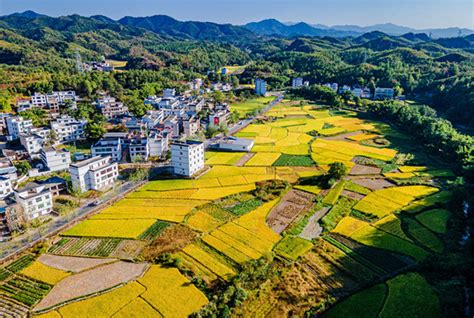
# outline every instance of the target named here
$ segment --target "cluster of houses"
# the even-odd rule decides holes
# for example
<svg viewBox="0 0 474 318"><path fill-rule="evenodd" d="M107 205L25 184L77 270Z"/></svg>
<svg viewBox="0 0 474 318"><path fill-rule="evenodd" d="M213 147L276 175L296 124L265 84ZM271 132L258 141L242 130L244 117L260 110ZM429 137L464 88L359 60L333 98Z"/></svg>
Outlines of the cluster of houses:
<svg viewBox="0 0 474 318"><path fill-rule="evenodd" d="M32 120L14 114L0 114L0 128L3 139L0 146L3 156L0 160L0 240L9 238L10 233L20 230L24 224L43 217L53 212L53 198L68 189L66 181L54 172L70 172L72 189L83 192L91 190L103 191L113 186L118 179L120 163L142 161L153 159L166 159L171 153L171 164L175 174L187 177L192 176L204 169L204 143L185 140L197 134L204 128L228 123L230 116L230 107L226 104L211 103L202 98L189 94L177 95L174 89L166 89L161 96L150 96L145 101L151 108L145 115L139 118L130 115L127 106L110 96L102 96L93 103L98 111L112 124L120 124L127 129L123 132L108 132L99 140L90 146L90 154L77 153L72 157L66 145L84 141L86 137L87 120L75 118L65 114L63 109L77 106L78 98L73 91L36 94L27 99L20 99L17 105L20 110L39 108L47 111L50 119L47 127L35 127ZM251 149L244 142L242 147L239 140L226 139L212 146L222 149ZM33 167L23 176L19 176L14 162L28 160ZM31 178L40 177L41 182L26 182ZM197 79L193 85L201 85ZM207 116L201 117L204 112Z"/></svg>
<svg viewBox="0 0 474 318"><path fill-rule="evenodd" d="M343 94L345 92L349 92L355 97L368 99L381 100L389 100L395 98L395 92L394 88L386 88L376 87L373 95L371 91L368 87L359 86L357 85L353 86L345 85L341 86L337 83L327 83L323 85L330 88L335 92L339 94Z"/></svg>

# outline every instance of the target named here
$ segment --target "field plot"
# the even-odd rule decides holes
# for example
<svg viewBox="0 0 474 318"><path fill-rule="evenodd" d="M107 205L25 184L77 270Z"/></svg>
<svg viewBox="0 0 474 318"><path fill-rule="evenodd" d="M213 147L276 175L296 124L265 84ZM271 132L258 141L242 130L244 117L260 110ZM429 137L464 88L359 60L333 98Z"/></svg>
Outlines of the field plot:
<svg viewBox="0 0 474 318"><path fill-rule="evenodd" d="M301 256L303 255L313 247L312 243L308 241L298 237L291 237L287 236L282 239L276 246L274 250L276 253L288 259L295 261Z"/></svg>
<svg viewBox="0 0 474 318"><path fill-rule="evenodd" d="M247 166L271 166L277 161L281 154L279 153L273 153L269 152L269 153L262 152L258 152L244 165Z"/></svg>
<svg viewBox="0 0 474 318"><path fill-rule="evenodd" d="M413 243L413 241L407 236L402 228L402 220L397 216L393 214L391 214L372 224L372 226L376 227L378 229L386 232L396 236L400 238Z"/></svg>
<svg viewBox="0 0 474 318"><path fill-rule="evenodd" d="M65 302L69 300L99 292L127 282L141 276L147 266L146 264L136 264L125 262L117 262L108 264L69 276L63 279L57 284L53 288L49 293L35 308L35 310L43 310Z"/></svg>
<svg viewBox="0 0 474 318"><path fill-rule="evenodd" d="M342 180L333 187L326 196L323 201L324 204L333 205L336 203L343 190L345 185L345 181L343 180Z"/></svg>
<svg viewBox="0 0 474 318"><path fill-rule="evenodd" d="M51 285L37 281L38 280L31 279L24 276L16 275L8 278L0 287L0 294L4 295L26 306L31 307L38 303L41 299L47 295L51 288Z"/></svg>
<svg viewBox="0 0 474 318"><path fill-rule="evenodd" d="M181 252L192 258L196 262L205 267L214 274L223 279L226 280L235 275L235 270L218 260L215 256L196 245L192 244L184 248Z"/></svg>
<svg viewBox="0 0 474 318"><path fill-rule="evenodd" d="M408 233L418 242L430 250L438 253L442 253L444 249L444 245L442 241L432 232L423 226L417 221L412 219L406 218L405 222L408 226Z"/></svg>
<svg viewBox="0 0 474 318"><path fill-rule="evenodd" d="M70 229L64 232L63 235L67 236L86 237L106 237L115 238L134 239L139 236L155 223L155 219L118 219L120 220L112 219L107 220L99 219L89 219L82 222Z"/></svg>
<svg viewBox="0 0 474 318"><path fill-rule="evenodd" d="M416 219L423 225L432 231L436 233L442 234L446 232L447 226L447 222L450 216L450 211L443 209L435 209L426 211L416 216Z"/></svg>
<svg viewBox="0 0 474 318"><path fill-rule="evenodd" d="M63 256L52 255L46 254L42 254L38 259L38 261L46 265L63 271L76 273L116 261L115 259L98 259L77 257Z"/></svg>
<svg viewBox="0 0 474 318"><path fill-rule="evenodd" d="M310 209L313 204L312 199L313 201L314 196L308 193L296 190L291 190L284 196L279 204L272 210L267 219L267 223L276 233L281 234L301 213L305 212Z"/></svg>
<svg viewBox="0 0 474 318"><path fill-rule="evenodd" d="M336 233L349 237L355 232L360 229L368 225L368 223L352 217L348 216L342 219L332 231L332 232Z"/></svg>
<svg viewBox="0 0 474 318"><path fill-rule="evenodd" d="M309 156L305 156L291 155L283 154L272 164L275 166L314 166L315 164Z"/></svg>
<svg viewBox="0 0 474 318"><path fill-rule="evenodd" d="M415 273L410 273L398 276L388 281L387 284L389 288L387 298L383 307L380 313L380 317L384 318L401 317L441 317L440 303L438 297L430 286L423 277Z"/></svg>
<svg viewBox="0 0 474 318"><path fill-rule="evenodd" d="M188 219L187 224L192 228L201 232L207 233L208 232L216 228L224 223L224 222L221 221L202 211L199 211L194 214Z"/></svg>
<svg viewBox="0 0 474 318"><path fill-rule="evenodd" d="M187 317L191 314L197 311L208 302L204 294L193 285L175 268L162 268L158 266L152 266L144 276L138 281L145 286L146 290L141 296L155 308L157 308L160 314L165 317Z"/></svg>
<svg viewBox="0 0 474 318"><path fill-rule="evenodd" d="M52 285L56 284L63 279L70 275L70 273L48 266L38 261L35 261L30 265L19 273L30 278Z"/></svg>
<svg viewBox="0 0 474 318"><path fill-rule="evenodd" d="M382 217L402 208L417 198L433 194L439 190L436 188L425 186L404 186L400 187L396 187L378 190L369 194L353 208L359 211L379 217Z"/></svg>
<svg viewBox="0 0 474 318"><path fill-rule="evenodd" d="M112 257L117 250L119 246L123 240L111 238L109 239L83 238L69 237L64 237L55 244L49 248L48 253L59 255L84 256L97 257Z"/></svg>
<svg viewBox="0 0 474 318"><path fill-rule="evenodd" d="M145 292L145 287L135 282L133 282L107 293L88 299L73 303L57 309L61 316L65 318L88 317L111 317L124 306L134 300L141 294Z"/></svg>
<svg viewBox="0 0 474 318"><path fill-rule="evenodd" d="M226 152L206 152L206 164L209 165L235 165L245 154L246 153L230 152L232 153Z"/></svg>
<svg viewBox="0 0 474 318"><path fill-rule="evenodd" d="M357 317L372 318L377 318L380 311L383 305L387 291L387 288L385 284L379 284L351 296L340 303L323 315L323 318Z"/></svg>
<svg viewBox="0 0 474 318"><path fill-rule="evenodd" d="M239 114L240 119L246 118L247 114L262 110L266 105L275 99L275 97L270 96L272 97L261 97L253 99L251 99L241 103L236 103L231 105L231 109Z"/></svg>

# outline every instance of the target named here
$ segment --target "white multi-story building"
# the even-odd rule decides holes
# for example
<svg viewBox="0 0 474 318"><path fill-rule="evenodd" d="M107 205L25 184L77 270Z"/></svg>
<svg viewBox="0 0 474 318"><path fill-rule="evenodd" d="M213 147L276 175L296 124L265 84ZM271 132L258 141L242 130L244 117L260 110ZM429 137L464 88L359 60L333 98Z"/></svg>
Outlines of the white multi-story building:
<svg viewBox="0 0 474 318"><path fill-rule="evenodd" d="M149 155L151 157L162 157L169 149L169 134L165 132L161 132L163 133L153 133L148 137Z"/></svg>
<svg viewBox="0 0 474 318"><path fill-rule="evenodd" d="M71 176L71 180L73 188L83 192L90 190L102 191L108 188L111 188L118 177L118 163L112 163L110 157L94 157L83 161L71 164L70 168Z"/></svg>
<svg viewBox="0 0 474 318"><path fill-rule="evenodd" d="M116 100L115 98L109 96L102 98L98 99L96 103L101 112L107 119L108 120L114 119L125 115L128 113L128 108L122 103Z"/></svg>
<svg viewBox="0 0 474 318"><path fill-rule="evenodd" d="M30 221L37 218L50 214L52 211L53 205L52 192L43 185L39 185L35 183L28 183L25 187L15 190L14 189L15 198L16 202L20 204L22 207L27 220Z"/></svg>
<svg viewBox="0 0 474 318"><path fill-rule="evenodd" d="M193 80L190 84L190 89L192 90L196 90L196 91L200 90L203 84L203 80L199 78L197 78Z"/></svg>
<svg viewBox="0 0 474 318"><path fill-rule="evenodd" d="M51 147L46 148L42 148L40 154L40 158L47 169L52 172L59 171L68 170L71 163L71 157L70 152L65 149L61 149L57 150Z"/></svg>
<svg viewBox="0 0 474 318"><path fill-rule="evenodd" d="M180 127L180 123L178 118L176 117L178 116L171 116L173 117L169 117L164 123L164 130L165 130L173 137L177 137L179 136L181 131Z"/></svg>
<svg viewBox="0 0 474 318"><path fill-rule="evenodd" d="M28 133L33 127L32 120L30 119L24 119L24 118L20 116L16 116L14 117L6 117L5 120L6 127L11 140L14 140L19 138L20 134Z"/></svg>
<svg viewBox="0 0 474 318"><path fill-rule="evenodd" d="M0 176L0 199L2 199L2 200L13 192L12 181L8 176Z"/></svg>
<svg viewBox="0 0 474 318"><path fill-rule="evenodd" d="M58 141L63 142L70 142L86 138L85 137L85 128L87 124L87 120L77 120L70 116L66 115L61 115L63 116L58 117L55 121L51 122L51 129L56 135Z"/></svg>
<svg viewBox="0 0 474 318"><path fill-rule="evenodd" d="M122 154L123 150L122 145L122 140L119 138L115 138L111 139L101 139L91 147L92 157L100 156L104 157L109 156L111 157L112 161L119 162L122 160Z"/></svg>
<svg viewBox="0 0 474 318"><path fill-rule="evenodd" d="M148 129L152 129L164 120L164 111L162 110L149 110L146 115L142 117L142 121L146 124L147 128Z"/></svg>
<svg viewBox="0 0 474 318"><path fill-rule="evenodd" d="M255 93L256 95L265 96L267 92L267 85L266 81L265 81L261 79L256 79L255 82Z"/></svg>
<svg viewBox="0 0 474 318"><path fill-rule="evenodd" d="M297 78L293 78L292 83L292 87L294 88L298 88L303 87L304 83L303 78L299 77L295 77Z"/></svg>
<svg viewBox="0 0 474 318"><path fill-rule="evenodd" d="M147 138L136 138L138 139L133 139L130 141L129 148L130 158L133 163L136 160L144 161L148 160L150 154L148 140Z"/></svg>
<svg viewBox="0 0 474 318"><path fill-rule="evenodd" d="M254 141L250 139L239 138L231 136L220 140L216 143L211 146L212 148L217 149L222 151L241 152L250 152L252 148L254 145Z"/></svg>
<svg viewBox="0 0 474 318"><path fill-rule="evenodd" d="M33 134L20 134L20 141L21 145L25 148L28 154L32 157L37 156L40 152L43 147L45 142L44 138L40 137L39 135Z"/></svg>
<svg viewBox="0 0 474 318"><path fill-rule="evenodd" d="M163 92L163 98L173 98L176 94L176 90L174 89L165 89Z"/></svg>
<svg viewBox="0 0 474 318"><path fill-rule="evenodd" d="M204 145L202 142L186 141L188 142L176 143L171 143L171 161L175 174L189 177L192 176L204 168Z"/></svg>
<svg viewBox="0 0 474 318"><path fill-rule="evenodd" d="M192 116L183 120L183 126L184 134L188 137L193 136L197 134L200 128L200 120L199 118L195 116Z"/></svg>
<svg viewBox="0 0 474 318"><path fill-rule="evenodd" d="M381 88L377 87L376 89L375 87L374 99L376 100L380 100L393 99L395 95L395 90L392 88Z"/></svg>
<svg viewBox="0 0 474 318"><path fill-rule="evenodd" d="M228 119L230 115L230 112L224 111L218 111L209 114L209 126L213 126L216 127L222 124L224 125L227 124Z"/></svg>

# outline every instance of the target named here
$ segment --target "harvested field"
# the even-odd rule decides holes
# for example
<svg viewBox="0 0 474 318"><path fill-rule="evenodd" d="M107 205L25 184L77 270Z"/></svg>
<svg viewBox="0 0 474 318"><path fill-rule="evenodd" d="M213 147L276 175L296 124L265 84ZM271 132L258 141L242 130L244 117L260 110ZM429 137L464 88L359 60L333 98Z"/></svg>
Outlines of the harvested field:
<svg viewBox="0 0 474 318"><path fill-rule="evenodd" d="M272 210L267 219L267 223L276 233L280 234L303 212L308 210L313 204L313 200L314 196L309 193L297 190L291 190L284 196L279 204Z"/></svg>
<svg viewBox="0 0 474 318"><path fill-rule="evenodd" d="M102 265L116 261L115 259L98 259L77 257L63 256L52 255L46 254L42 254L38 259L38 261L44 264L57 269L76 273L80 272Z"/></svg>
<svg viewBox="0 0 474 318"><path fill-rule="evenodd" d="M180 251L184 247L192 242L196 238L196 233L189 228L183 225L174 225L176 226L171 226L165 229L159 237L152 241L150 245L143 250L142 255L145 260L150 260L165 253L174 253Z"/></svg>
<svg viewBox="0 0 474 318"><path fill-rule="evenodd" d="M328 212L330 208L328 207L324 207L318 211L314 214L308 219L308 223L300 234L299 237L309 240L319 237L322 232L323 228L319 225L318 221Z"/></svg>
<svg viewBox="0 0 474 318"><path fill-rule="evenodd" d="M350 180L354 183L372 190L378 190L395 186L394 184L382 178L376 178L372 179L368 178L360 178Z"/></svg>
<svg viewBox="0 0 474 318"><path fill-rule="evenodd" d="M92 294L115 286L137 278L143 274L147 266L147 263L137 264L129 263L121 261L105 265L67 277L58 283L50 292L35 308L35 310L42 310L62 303L68 300Z"/></svg>
<svg viewBox="0 0 474 318"><path fill-rule="evenodd" d="M346 190L343 190L341 193L342 196L345 196L359 201L365 197L366 196L355 192L354 192Z"/></svg>
<svg viewBox="0 0 474 318"><path fill-rule="evenodd" d="M381 173L381 169L376 167L363 165L357 164L355 164L350 171L349 175L378 175Z"/></svg>
<svg viewBox="0 0 474 318"><path fill-rule="evenodd" d="M121 259L126 260L132 260L136 258L141 252L145 246L147 244L146 243L142 241L130 240L123 240L119 245L115 251L110 255L112 257Z"/></svg>

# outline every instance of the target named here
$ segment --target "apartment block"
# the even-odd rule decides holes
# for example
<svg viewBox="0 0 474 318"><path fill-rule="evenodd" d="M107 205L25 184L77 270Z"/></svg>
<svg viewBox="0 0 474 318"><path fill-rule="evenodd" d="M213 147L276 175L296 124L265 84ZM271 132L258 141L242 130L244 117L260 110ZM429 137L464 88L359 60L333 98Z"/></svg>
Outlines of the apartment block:
<svg viewBox="0 0 474 318"><path fill-rule="evenodd" d="M188 142L171 143L171 153L172 157L171 162L175 174L189 177L192 176L204 168L204 145L202 142L186 141Z"/></svg>
<svg viewBox="0 0 474 318"><path fill-rule="evenodd" d="M74 189L77 189L83 192L91 190L101 191L112 187L118 176L118 164L112 162L111 156L103 157L97 156L90 159L75 163L70 165L71 181Z"/></svg>
<svg viewBox="0 0 474 318"><path fill-rule="evenodd" d="M27 221L30 221L49 214L52 212L53 204L52 194L45 186L34 183L28 183L25 187L15 190L14 189L15 198L16 202L21 205L24 212L25 217Z"/></svg>

